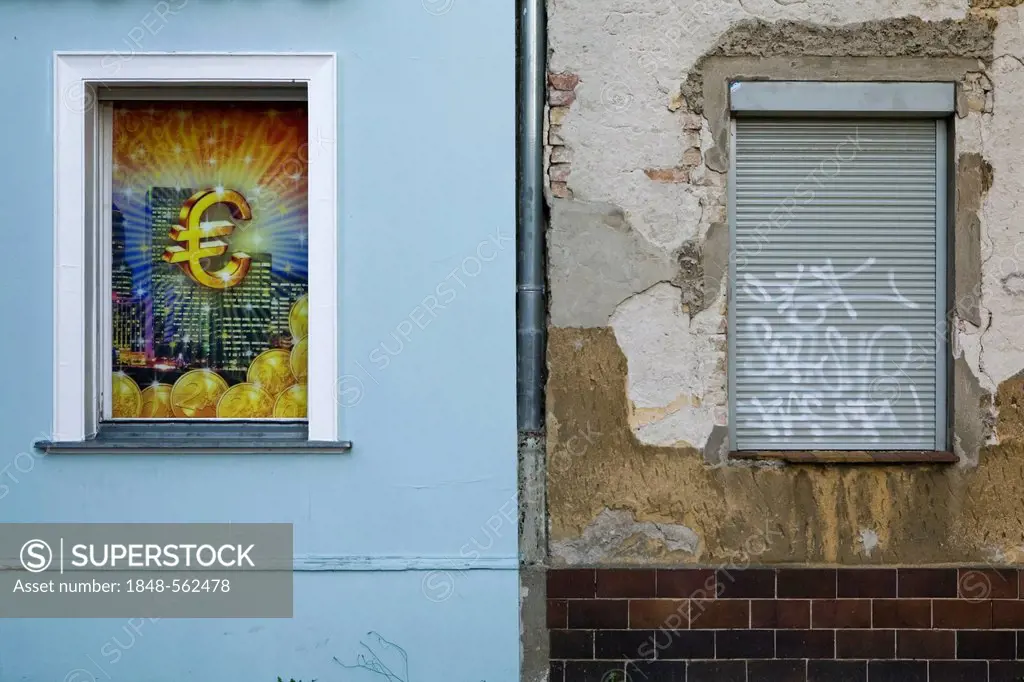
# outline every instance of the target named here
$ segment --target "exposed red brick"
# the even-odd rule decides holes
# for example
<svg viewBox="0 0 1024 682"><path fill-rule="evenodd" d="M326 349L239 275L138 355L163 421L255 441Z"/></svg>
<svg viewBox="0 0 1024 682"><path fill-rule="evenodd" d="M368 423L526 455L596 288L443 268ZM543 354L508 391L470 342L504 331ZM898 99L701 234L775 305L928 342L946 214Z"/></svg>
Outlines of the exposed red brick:
<svg viewBox="0 0 1024 682"><path fill-rule="evenodd" d="M551 164L549 168L549 177L552 182L565 182L568 180L571 170L571 164L559 163L561 164Z"/></svg>
<svg viewBox="0 0 1024 682"><path fill-rule="evenodd" d="M573 195L571 189L570 191L566 182L551 182L551 189L552 195L558 198L563 198L567 199L572 198Z"/></svg>
<svg viewBox="0 0 1024 682"><path fill-rule="evenodd" d="M550 105L555 106L569 106L574 102L576 97L574 92L570 90L560 90L551 88L548 93L548 100Z"/></svg>
<svg viewBox="0 0 1024 682"><path fill-rule="evenodd" d="M556 106L549 108L549 121L552 126L561 125L565 119L566 116L570 110L569 107L560 107Z"/></svg>
<svg viewBox="0 0 1024 682"><path fill-rule="evenodd" d="M665 183L685 183L689 182L689 170L681 167L673 168L653 168L644 170L647 177L656 182Z"/></svg>
<svg viewBox="0 0 1024 682"><path fill-rule="evenodd" d="M579 82L579 76L571 73L564 72L562 73L548 73L548 84L553 88L560 90L570 91L575 89Z"/></svg>
<svg viewBox="0 0 1024 682"><path fill-rule="evenodd" d="M568 147L562 146L554 146L551 148L550 159L550 163L567 163L572 161L572 152Z"/></svg>
<svg viewBox="0 0 1024 682"><path fill-rule="evenodd" d="M682 115L682 126L684 130L700 130L702 126L702 119L699 114L686 113Z"/></svg>
<svg viewBox="0 0 1024 682"><path fill-rule="evenodd" d="M695 166L700 164L702 160L702 155L700 149L696 147L688 148L683 154L682 161L683 166Z"/></svg>

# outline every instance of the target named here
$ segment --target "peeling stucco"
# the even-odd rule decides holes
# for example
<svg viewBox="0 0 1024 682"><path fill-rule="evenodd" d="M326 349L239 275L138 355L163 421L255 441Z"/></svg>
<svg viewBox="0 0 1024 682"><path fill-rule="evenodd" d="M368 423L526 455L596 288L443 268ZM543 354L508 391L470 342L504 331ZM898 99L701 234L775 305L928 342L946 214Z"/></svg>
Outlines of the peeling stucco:
<svg viewBox="0 0 1024 682"><path fill-rule="evenodd" d="M786 466L710 466L697 448L646 445L638 440L630 424L626 386L628 365L611 329L552 329L549 341L548 420L548 499L550 519L551 562L555 564L709 564L732 561L738 549L755 542L764 548L757 556L758 563L845 564L936 564L989 561L996 550L1009 561L1017 561L1024 543L1024 520L1013 501L1024 499L1024 376L1004 382L998 391L1000 444L983 447L977 468L952 465ZM694 552L668 544L653 528L689 528L700 541ZM603 541L600 531L614 527L616 541ZM609 523L609 509L618 514Z"/></svg>
<svg viewBox="0 0 1024 682"><path fill-rule="evenodd" d="M699 545L699 538L693 530L683 525L649 522L638 522L630 511L603 509L585 529L580 537L560 542L554 542L553 553L564 558L567 563L581 565L594 564L612 558L628 558L646 547L663 547L666 551L694 555Z"/></svg>
<svg viewBox="0 0 1024 682"><path fill-rule="evenodd" d="M552 203L548 247L550 282L550 310L551 324L557 326L606 326L617 305L637 291L641 291L660 281L670 281L678 271L671 254L659 249L632 228L621 209L610 205L555 199Z"/></svg>
<svg viewBox="0 0 1024 682"><path fill-rule="evenodd" d="M840 26L826 26L796 21L767 22L762 20L742 21L733 26L696 63L681 86L682 94L692 112L704 113L704 65L707 60L717 57L772 57L783 55L810 57L863 57L973 58L989 62L992 58L994 22L988 18L970 17L960 20L925 21L918 17L887 18Z"/></svg>
<svg viewBox="0 0 1024 682"><path fill-rule="evenodd" d="M954 302L956 316L976 326L981 326L980 299L981 257L981 222L978 214L983 197L991 185L992 168L979 153L964 153L958 158L956 184L956 227L953 238L955 285L956 290L963 293Z"/></svg>
<svg viewBox="0 0 1024 682"><path fill-rule="evenodd" d="M1014 7L1020 5L1024 0L971 0L970 4L972 8L981 9L995 9L1007 7Z"/></svg>
<svg viewBox="0 0 1024 682"><path fill-rule="evenodd" d="M866 557L870 557L872 552L878 547L879 538L877 532L870 528L866 528L860 530L859 537L862 551Z"/></svg>
<svg viewBox="0 0 1024 682"><path fill-rule="evenodd" d="M631 297L619 305L609 323L620 345L632 359L628 387L630 427L642 442L660 445L672 445L702 448L706 443L716 419L724 423L725 383L723 322L724 300L720 298L716 307L692 317L684 311L679 290L668 283L659 283L652 288Z"/></svg>
<svg viewBox="0 0 1024 682"><path fill-rule="evenodd" d="M683 311L690 314L696 314L709 308L719 297L722 284L728 275L729 236L727 223L712 223L703 239L686 242L675 253L679 269L671 282L680 288Z"/></svg>
<svg viewBox="0 0 1024 682"><path fill-rule="evenodd" d="M1024 33L1016 3L982 0L888 0L707 3L617 0L556 0L550 5L551 70L573 74L574 98L557 115L558 158L573 161L562 199L552 198L549 269L551 288L548 473L551 553L556 563L699 563L722 560L756 534L769 545L757 560L769 563L937 563L1018 559L1024 545L1024 524L1000 500L1019 499L1024 485L1024 420L1016 417L1024 358L1024 240L1020 238L1018 206L1024 205L1024 186L1018 180L1024 134ZM938 80L958 83L951 161L956 194L951 214L950 372L954 466L832 466L739 464L728 460L726 330L729 246L726 207L728 156L728 84L730 78L806 80ZM643 524L689 529L700 540L693 553L674 548ZM579 439L583 423L600 431L583 453L565 448L566 439ZM596 531L612 528L621 542L603 544Z"/></svg>

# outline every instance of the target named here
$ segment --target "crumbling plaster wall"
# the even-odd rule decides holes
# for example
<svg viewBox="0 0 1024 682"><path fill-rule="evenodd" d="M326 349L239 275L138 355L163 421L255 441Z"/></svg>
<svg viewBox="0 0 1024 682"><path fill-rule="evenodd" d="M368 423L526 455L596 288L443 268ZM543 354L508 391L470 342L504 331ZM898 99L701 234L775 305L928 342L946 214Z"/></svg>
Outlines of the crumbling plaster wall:
<svg viewBox="0 0 1024 682"><path fill-rule="evenodd" d="M1024 517L1015 506L1024 496L1024 398L1019 376L1024 366L1024 229L1016 213L1024 198L1020 178L1024 153L1024 19L1014 1L878 0L854 3L814 0L550 0L548 162L550 319L548 409L550 551L553 564L712 563L732 560L753 542L762 563L932 563L1024 560ZM956 197L952 331L955 444L959 466L897 466L745 465L726 462L728 405L726 389L728 231L726 225L727 120L724 84L731 77L830 80L953 80L959 83L954 146Z"/></svg>

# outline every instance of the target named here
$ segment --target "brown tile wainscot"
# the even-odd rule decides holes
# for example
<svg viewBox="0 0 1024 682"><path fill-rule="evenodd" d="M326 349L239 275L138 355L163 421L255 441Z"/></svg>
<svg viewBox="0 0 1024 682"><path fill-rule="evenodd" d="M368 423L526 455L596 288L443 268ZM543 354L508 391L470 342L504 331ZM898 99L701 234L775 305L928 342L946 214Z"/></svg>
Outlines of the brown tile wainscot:
<svg viewBox="0 0 1024 682"><path fill-rule="evenodd" d="M1019 682L1024 679L1024 621L1024 600L1020 585L1023 576L1017 569L969 568L896 568L810 569L556 569L548 571L547 590L551 682Z"/></svg>

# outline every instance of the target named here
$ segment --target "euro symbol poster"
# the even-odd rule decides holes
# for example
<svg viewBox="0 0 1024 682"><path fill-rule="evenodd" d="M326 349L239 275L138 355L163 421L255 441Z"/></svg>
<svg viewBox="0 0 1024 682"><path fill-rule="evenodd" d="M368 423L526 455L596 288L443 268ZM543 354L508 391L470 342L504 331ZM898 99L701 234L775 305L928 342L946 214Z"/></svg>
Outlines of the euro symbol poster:
<svg viewBox="0 0 1024 682"><path fill-rule="evenodd" d="M251 419L302 420L306 418L308 252L307 245L307 114L305 102L117 102L113 109L111 267L112 370L109 406L112 419Z"/></svg>

